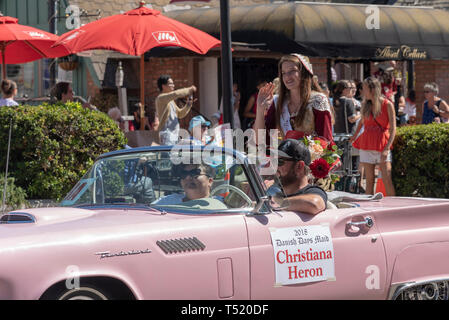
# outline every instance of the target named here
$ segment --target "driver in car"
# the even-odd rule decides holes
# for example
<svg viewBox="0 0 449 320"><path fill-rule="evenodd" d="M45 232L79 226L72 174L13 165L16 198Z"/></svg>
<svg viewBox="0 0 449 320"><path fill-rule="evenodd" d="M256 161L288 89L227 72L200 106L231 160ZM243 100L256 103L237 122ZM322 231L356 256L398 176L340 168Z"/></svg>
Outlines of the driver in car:
<svg viewBox="0 0 449 320"><path fill-rule="evenodd" d="M210 198L210 193L213 182L213 178L215 175L215 170L210 166L203 164L182 164L175 167L176 173L180 178L180 183L185 193L178 193L167 195L152 203L158 205L177 205L188 201L206 198ZM223 198L214 196L213 198L223 201Z"/></svg>

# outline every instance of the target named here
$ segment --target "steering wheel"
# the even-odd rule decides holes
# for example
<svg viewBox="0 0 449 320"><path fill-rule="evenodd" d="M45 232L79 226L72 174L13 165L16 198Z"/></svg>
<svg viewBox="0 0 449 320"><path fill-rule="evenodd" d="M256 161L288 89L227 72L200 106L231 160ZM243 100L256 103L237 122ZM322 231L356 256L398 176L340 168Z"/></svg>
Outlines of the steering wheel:
<svg viewBox="0 0 449 320"><path fill-rule="evenodd" d="M221 184L213 189L210 194L213 196L217 194L218 192L219 191L223 189L227 189L231 190L235 192L243 198L248 204L250 206L252 205L252 201L246 193L245 193L240 189L235 186L226 184Z"/></svg>

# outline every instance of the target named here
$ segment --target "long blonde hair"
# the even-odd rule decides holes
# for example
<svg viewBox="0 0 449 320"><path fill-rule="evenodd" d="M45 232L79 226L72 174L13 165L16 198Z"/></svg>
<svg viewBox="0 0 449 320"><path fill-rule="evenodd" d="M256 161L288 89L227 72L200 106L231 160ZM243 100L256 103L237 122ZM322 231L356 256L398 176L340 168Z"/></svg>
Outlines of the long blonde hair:
<svg viewBox="0 0 449 320"><path fill-rule="evenodd" d="M302 64L299 58L293 55L286 55L281 58L278 65L279 80L280 84L279 89L279 98L277 102L276 109L276 126L279 130L280 126L280 118L282 111L282 107L285 101L289 95L289 91L286 87L283 80L282 71L282 63L289 61L295 63L300 71L300 96L301 102L299 110L294 123L294 127L299 127L304 120L306 112L306 107L309 101L312 90L318 92L322 92L317 80Z"/></svg>
<svg viewBox="0 0 449 320"><path fill-rule="evenodd" d="M379 81L375 77L371 76L363 80L363 84L367 85L371 93L372 99L367 99L364 95L361 107L361 112L362 116L366 119L372 114L375 119L381 112L382 95L381 90L381 85Z"/></svg>

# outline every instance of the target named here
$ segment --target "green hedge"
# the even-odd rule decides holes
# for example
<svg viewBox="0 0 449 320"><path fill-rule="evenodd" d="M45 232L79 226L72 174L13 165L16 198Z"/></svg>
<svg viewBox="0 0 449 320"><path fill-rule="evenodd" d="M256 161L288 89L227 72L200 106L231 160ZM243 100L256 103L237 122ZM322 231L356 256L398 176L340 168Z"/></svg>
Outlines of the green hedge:
<svg viewBox="0 0 449 320"><path fill-rule="evenodd" d="M14 176L16 185L25 189L29 199L61 199L86 172L100 154L122 148L126 141L125 137L114 121L102 112L88 110L75 103L49 105L47 104L37 106L0 107L0 170L5 171L10 118L13 118L13 125L8 176Z"/></svg>
<svg viewBox="0 0 449 320"><path fill-rule="evenodd" d="M14 210L19 208L23 205L27 206L26 195L25 191L21 188L15 185L15 179L8 175L6 190L5 205L6 207ZM4 176L3 172L0 176L0 202L3 206L3 201L4 183L5 183Z"/></svg>
<svg viewBox="0 0 449 320"><path fill-rule="evenodd" d="M430 124L426 125L407 126L398 128L394 144L393 155L393 181L397 196L408 196L449 198L449 124Z"/></svg>

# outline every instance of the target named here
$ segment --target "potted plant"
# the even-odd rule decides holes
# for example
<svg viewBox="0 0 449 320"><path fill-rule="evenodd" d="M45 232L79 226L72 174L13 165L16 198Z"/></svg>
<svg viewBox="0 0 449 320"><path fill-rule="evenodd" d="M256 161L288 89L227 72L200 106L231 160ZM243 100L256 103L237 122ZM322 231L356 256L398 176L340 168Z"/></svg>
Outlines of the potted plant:
<svg viewBox="0 0 449 320"><path fill-rule="evenodd" d="M58 58L58 64L63 70L67 71L71 71L75 70L78 66L78 58L76 55L72 54L66 56Z"/></svg>

